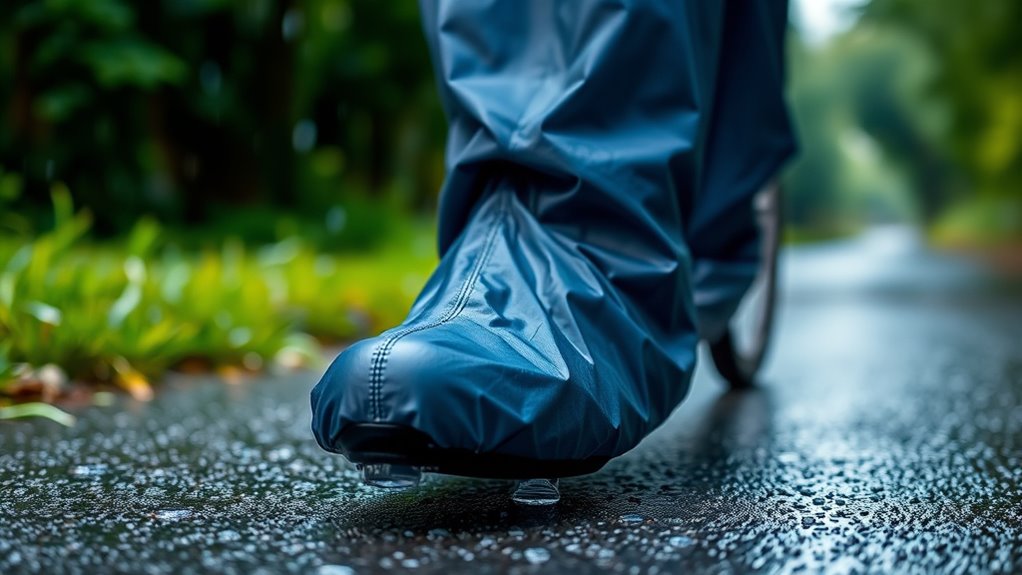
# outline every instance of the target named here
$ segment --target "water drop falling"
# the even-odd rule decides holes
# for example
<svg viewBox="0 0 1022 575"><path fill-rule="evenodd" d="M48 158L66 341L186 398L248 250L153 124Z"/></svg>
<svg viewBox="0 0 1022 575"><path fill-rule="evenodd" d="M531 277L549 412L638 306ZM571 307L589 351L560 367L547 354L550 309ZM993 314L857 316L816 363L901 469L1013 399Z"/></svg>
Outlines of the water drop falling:
<svg viewBox="0 0 1022 575"><path fill-rule="evenodd" d="M417 468L409 466L386 464L366 464L362 468L363 481L368 485L375 487L389 489L407 489L417 486L421 479L421 471Z"/></svg>
<svg viewBox="0 0 1022 575"><path fill-rule="evenodd" d="M528 506L546 506L553 505L559 502L560 496L557 479L531 479L520 481L516 486L511 498L516 504Z"/></svg>

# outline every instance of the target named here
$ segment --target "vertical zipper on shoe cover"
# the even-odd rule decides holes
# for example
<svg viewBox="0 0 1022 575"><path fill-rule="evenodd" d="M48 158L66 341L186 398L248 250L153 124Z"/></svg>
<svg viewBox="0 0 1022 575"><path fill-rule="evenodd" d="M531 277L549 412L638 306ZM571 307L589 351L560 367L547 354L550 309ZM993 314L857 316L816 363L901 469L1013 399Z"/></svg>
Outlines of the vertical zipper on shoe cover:
<svg viewBox="0 0 1022 575"><path fill-rule="evenodd" d="M492 254L499 225L493 225L481 250L479 257L452 303L441 317L431 322L397 331L390 336L374 350L370 364L369 379L369 417L376 422L381 420L380 404L386 364L390 353L397 341L410 334L440 326L452 320L459 315L464 308L485 265ZM507 208L507 192L499 192L500 196L497 217L502 216Z"/></svg>

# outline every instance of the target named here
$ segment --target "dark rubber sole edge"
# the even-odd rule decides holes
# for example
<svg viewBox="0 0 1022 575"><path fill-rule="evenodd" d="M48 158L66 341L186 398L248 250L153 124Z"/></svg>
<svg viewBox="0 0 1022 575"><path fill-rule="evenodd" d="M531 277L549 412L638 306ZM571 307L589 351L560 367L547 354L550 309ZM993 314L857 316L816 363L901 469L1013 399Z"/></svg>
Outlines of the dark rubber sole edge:
<svg viewBox="0 0 1022 575"><path fill-rule="evenodd" d="M342 430L338 439L340 453L355 464L387 464L417 467L426 472L477 478L504 479L562 478L590 474L599 470L609 461L610 457L592 457L580 460L544 460L489 453L477 453L470 450L440 448L426 433L403 425L374 423L349 424Z"/></svg>

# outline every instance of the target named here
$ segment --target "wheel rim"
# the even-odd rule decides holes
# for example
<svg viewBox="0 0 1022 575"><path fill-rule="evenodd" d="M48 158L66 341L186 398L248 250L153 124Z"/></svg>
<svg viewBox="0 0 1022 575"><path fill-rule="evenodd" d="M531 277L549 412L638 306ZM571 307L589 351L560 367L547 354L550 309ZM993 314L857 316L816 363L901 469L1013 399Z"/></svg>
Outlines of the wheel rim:
<svg viewBox="0 0 1022 575"><path fill-rule="evenodd" d="M756 278L743 299L730 324L731 345L735 366L740 373L736 375L750 382L763 360L768 347L773 322L776 293L777 258L779 251L781 219L780 189L778 184L772 183L754 196L754 207L761 234L761 265Z"/></svg>

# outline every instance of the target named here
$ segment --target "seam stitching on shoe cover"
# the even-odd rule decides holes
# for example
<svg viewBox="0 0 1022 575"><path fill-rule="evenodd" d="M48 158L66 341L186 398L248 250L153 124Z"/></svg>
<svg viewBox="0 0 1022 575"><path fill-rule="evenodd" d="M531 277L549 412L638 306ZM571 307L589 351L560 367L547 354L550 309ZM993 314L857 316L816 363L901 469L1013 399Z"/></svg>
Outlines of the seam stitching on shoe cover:
<svg viewBox="0 0 1022 575"><path fill-rule="evenodd" d="M448 307L446 312L438 319L428 323L396 332L375 349L372 358L369 376L369 416L375 423L381 420L380 402L382 395L382 389L385 379L384 375L386 364L392 349L400 339L408 335L440 326L453 320L463 311L482 271L492 254L499 225L494 225L491 229L478 259L469 276L462 285L456 297ZM496 216L501 217L507 210L507 192L502 192Z"/></svg>

